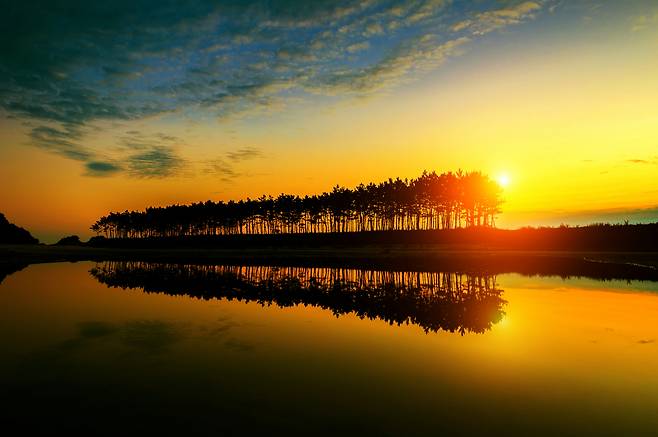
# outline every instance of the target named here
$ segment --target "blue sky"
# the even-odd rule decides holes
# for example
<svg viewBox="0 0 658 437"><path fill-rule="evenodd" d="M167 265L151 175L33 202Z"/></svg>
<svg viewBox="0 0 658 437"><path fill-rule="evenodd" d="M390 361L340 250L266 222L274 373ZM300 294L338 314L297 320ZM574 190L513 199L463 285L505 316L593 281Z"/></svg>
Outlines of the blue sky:
<svg viewBox="0 0 658 437"><path fill-rule="evenodd" d="M167 176L175 173L178 163L170 143L152 138L142 144L133 141L122 153L99 150L84 144L85 131L98 121L129 121L170 114L200 119L229 117L261 110L301 98L362 96L389 89L412 79L415 73L434 70L473 41L490 33L527 21L558 6L560 2L542 1L503 2L499 1L456 2L443 0L371 1L236 1L228 2L122 1L103 4L85 1L53 2L13 2L3 9L0 72L0 94L5 115L26 121L30 127L30 140L34 145L85 164L89 175ZM116 134L119 146L125 133Z"/></svg>

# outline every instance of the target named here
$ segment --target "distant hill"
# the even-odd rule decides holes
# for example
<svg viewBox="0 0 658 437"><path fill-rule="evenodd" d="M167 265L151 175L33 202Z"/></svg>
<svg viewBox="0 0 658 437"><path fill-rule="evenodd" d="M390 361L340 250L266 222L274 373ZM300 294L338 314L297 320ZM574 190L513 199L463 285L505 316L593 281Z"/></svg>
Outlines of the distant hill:
<svg viewBox="0 0 658 437"><path fill-rule="evenodd" d="M55 245L60 246L80 246L84 245L84 243L80 241L80 240L79 236L75 235L71 235L71 236L64 237L59 240Z"/></svg>
<svg viewBox="0 0 658 437"><path fill-rule="evenodd" d="M4 215L0 212L0 244L37 244L40 242L35 238L26 230L9 222Z"/></svg>

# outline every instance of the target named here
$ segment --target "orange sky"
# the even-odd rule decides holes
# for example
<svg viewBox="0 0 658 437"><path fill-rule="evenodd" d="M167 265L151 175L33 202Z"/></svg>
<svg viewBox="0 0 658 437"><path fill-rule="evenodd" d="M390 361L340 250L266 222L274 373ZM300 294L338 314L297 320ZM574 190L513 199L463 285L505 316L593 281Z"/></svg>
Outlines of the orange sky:
<svg viewBox="0 0 658 437"><path fill-rule="evenodd" d="M658 220L658 45L658 5L639 1L623 7L607 1L594 8L587 1L566 6L552 2L512 2L506 9L492 4L490 12L516 19L488 29L485 12L458 11L471 21L471 34L454 34L462 21L452 23L450 38L438 45L443 53L424 49L396 59L397 64L375 78L382 85L360 92L338 88L320 90L269 85L224 115L196 106L122 119L88 118L67 139L34 136L41 124L65 131L67 124L17 112L5 105L0 111L0 212L49 242L67 234L90 236L89 225L109 211L211 199L224 200L287 192L305 194L325 191L337 184L348 186L395 177L415 177L425 170L481 170L496 178L505 173L509 178L499 227L596 221ZM366 62L388 34L377 33L362 52L347 46L348 62ZM169 166L156 169L138 167L152 158ZM83 150L89 157L71 159L72 152ZM410 57L413 69L399 66ZM236 60L246 54L235 52Z"/></svg>

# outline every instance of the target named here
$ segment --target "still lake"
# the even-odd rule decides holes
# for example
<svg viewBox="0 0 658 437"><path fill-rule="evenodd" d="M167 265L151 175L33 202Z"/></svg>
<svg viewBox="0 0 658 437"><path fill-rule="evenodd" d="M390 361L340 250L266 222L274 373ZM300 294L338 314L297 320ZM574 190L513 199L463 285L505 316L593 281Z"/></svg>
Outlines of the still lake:
<svg viewBox="0 0 658 437"><path fill-rule="evenodd" d="M94 434L179 433L186 435L281 434L452 435L656 435L658 431L658 282L604 281L584 278L531 277L515 274L489 275L256 266L207 266L113 262L34 264L6 277L0 285L0 385L3 401L0 417L4 425L47 434L81 428Z"/></svg>

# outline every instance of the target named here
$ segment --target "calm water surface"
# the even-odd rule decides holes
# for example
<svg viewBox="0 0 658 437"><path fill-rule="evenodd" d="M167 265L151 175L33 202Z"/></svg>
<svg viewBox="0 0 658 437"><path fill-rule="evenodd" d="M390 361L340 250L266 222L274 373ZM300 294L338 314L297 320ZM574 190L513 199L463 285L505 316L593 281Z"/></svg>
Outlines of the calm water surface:
<svg viewBox="0 0 658 437"><path fill-rule="evenodd" d="M658 434L658 283L529 277L512 274L495 276L442 273L382 272L334 269L170 265L137 263L57 263L34 265L7 277L0 285L0 385L4 405L0 414L5 425L17 422L25 430L48 432L82 427L96 434L156 432L219 435L233 434L502 435L654 435Z"/></svg>

